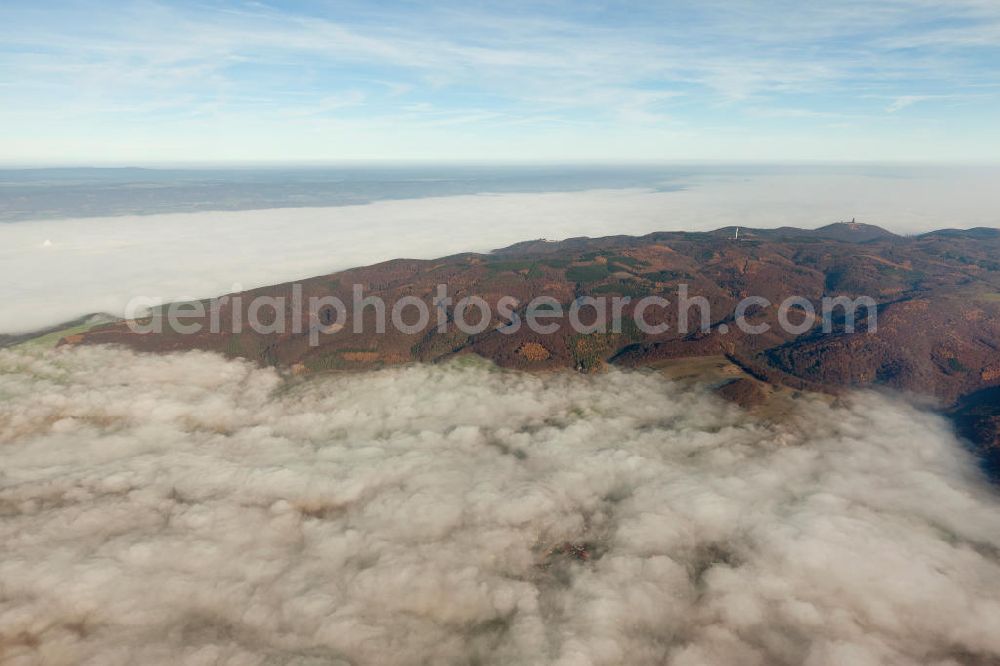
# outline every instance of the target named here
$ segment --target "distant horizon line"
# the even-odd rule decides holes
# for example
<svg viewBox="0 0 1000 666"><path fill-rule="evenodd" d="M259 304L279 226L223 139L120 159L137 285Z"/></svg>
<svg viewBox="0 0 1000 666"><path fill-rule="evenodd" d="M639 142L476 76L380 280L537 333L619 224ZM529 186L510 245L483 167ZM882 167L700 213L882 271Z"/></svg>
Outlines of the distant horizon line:
<svg viewBox="0 0 1000 666"><path fill-rule="evenodd" d="M813 159L667 159L661 160L641 159L629 160L607 159L568 159L564 160L496 159L359 158L336 160L214 160L174 161L82 161L62 162L0 161L0 170L49 170L64 169L95 170L202 170L225 169L251 170L256 169L306 169L364 167L492 166L497 167L651 167L686 166L869 166L954 167L1000 167L1000 160L944 160L876 159L841 160Z"/></svg>

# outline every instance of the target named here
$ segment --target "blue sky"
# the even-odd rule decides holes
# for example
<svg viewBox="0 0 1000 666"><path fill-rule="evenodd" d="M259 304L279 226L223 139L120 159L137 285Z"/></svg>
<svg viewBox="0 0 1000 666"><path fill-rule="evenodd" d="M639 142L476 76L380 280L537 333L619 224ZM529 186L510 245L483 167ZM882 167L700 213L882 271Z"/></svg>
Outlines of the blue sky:
<svg viewBox="0 0 1000 666"><path fill-rule="evenodd" d="M1000 0L775 1L703 0L688 2L569 3L556 0L521 3L319 2L177 3L7 2L0 4L0 159L6 163L325 162L360 159L411 160L882 160L997 161L1000 150Z"/></svg>

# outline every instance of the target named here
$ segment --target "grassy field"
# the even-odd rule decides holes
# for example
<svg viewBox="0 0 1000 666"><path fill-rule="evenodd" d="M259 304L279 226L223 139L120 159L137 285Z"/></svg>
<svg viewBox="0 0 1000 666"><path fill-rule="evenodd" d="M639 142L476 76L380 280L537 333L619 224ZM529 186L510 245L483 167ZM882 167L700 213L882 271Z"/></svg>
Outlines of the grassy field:
<svg viewBox="0 0 1000 666"><path fill-rule="evenodd" d="M96 324L83 324L52 332L22 342L13 346L15 348L54 348L62 338L67 336L85 332L91 329Z"/></svg>
<svg viewBox="0 0 1000 666"><path fill-rule="evenodd" d="M68 322L61 327L55 327L43 330L36 333L13 336L0 336L0 347L21 348L54 348L63 337L85 332L97 326L104 324L106 320L89 316L72 322ZM2 339L6 337L6 342Z"/></svg>

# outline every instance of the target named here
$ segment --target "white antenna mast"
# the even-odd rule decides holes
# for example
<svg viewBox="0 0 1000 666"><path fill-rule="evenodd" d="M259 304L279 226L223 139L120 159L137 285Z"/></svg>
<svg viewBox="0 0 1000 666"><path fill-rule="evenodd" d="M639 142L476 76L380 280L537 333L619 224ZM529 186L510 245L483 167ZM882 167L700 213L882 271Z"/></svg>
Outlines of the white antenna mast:
<svg viewBox="0 0 1000 666"><path fill-rule="evenodd" d="M737 227L735 233L734 240L738 241L740 227Z"/></svg>

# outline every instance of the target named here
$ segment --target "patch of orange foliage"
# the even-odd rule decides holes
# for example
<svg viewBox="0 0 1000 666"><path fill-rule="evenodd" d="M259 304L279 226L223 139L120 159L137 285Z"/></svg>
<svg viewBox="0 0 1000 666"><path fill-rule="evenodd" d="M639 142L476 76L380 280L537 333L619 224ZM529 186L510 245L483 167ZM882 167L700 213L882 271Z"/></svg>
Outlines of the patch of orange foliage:
<svg viewBox="0 0 1000 666"><path fill-rule="evenodd" d="M380 356L379 352L343 352L342 355L343 360L355 362L373 362L379 360Z"/></svg>
<svg viewBox="0 0 1000 666"><path fill-rule="evenodd" d="M518 353L527 360L535 362L547 360L551 356L550 352L543 346L536 342L527 342L519 348Z"/></svg>

